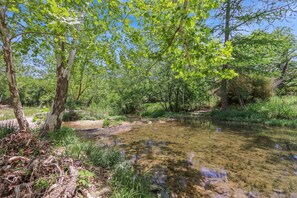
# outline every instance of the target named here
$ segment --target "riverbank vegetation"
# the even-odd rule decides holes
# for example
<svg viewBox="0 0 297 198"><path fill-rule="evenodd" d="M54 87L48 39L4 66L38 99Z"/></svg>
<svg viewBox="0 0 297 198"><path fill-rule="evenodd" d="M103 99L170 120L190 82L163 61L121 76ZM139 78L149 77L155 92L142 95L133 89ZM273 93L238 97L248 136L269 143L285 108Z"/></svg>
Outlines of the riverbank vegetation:
<svg viewBox="0 0 297 198"><path fill-rule="evenodd" d="M1 167L8 167L1 171L1 175L9 177L10 178L2 177L3 181L0 189L4 188L9 189L15 187L21 189L25 183L27 188L21 192L7 190L9 191L2 192L1 196L5 196L9 194L37 196L52 196L56 193L66 193L68 185L74 185L69 193L79 196L106 197L129 197L133 198L148 197L155 197L151 189L152 184L151 177L147 175L138 174L133 167L131 162L126 160L124 155L112 148L97 146L93 143L78 136L72 129L64 128L58 131L51 133L48 140L42 138L39 133L25 136L20 133L16 133L17 128L10 124L0 127L0 147L1 155L5 156L8 162L1 162ZM71 171L76 173L75 184L71 180ZM5 182L9 179L14 180L14 184ZM64 177L65 182L61 182L60 177ZM16 169L23 169L17 173ZM8 141L13 141L7 145ZM39 164L38 160L43 163ZM32 180L35 176L37 178Z"/></svg>
<svg viewBox="0 0 297 198"><path fill-rule="evenodd" d="M3 150L10 158L6 156L1 166L5 166L18 156L15 171L26 167L24 163L34 168L44 168L53 163L58 165L51 169L46 169L49 173L67 175L66 181L78 184L85 183L85 178L80 181L69 173L77 170L80 165L74 165L61 157L43 158L42 153L30 156L16 149L24 147L28 152L32 150L34 145L42 150L44 145L50 143L49 150L57 146L66 148L65 155L73 160L82 160L84 165L82 174L88 178L92 175L87 168L88 163L100 167L114 176L108 182L113 187L112 197L127 197L152 196L147 184L142 184L143 178L134 173L132 166L124 160L119 160L119 152L105 148L90 147L90 143L81 141L69 129L61 129L63 122L82 120L102 121L103 127L107 128L118 125L130 117L139 119L182 116L196 112L202 113L212 111L211 116L215 119L226 121L257 123L284 126L295 126L296 111L294 106L297 95L297 51L296 30L286 23L280 26L280 22L288 21L295 22L297 0L276 1L272 0L249 1L245 0L182 0L112 1L74 0L76 1L33 0L21 2L4 0L0 4L0 43L2 47L0 65L0 124ZM36 186L34 193L50 193L44 178L37 175L30 169L26 176L22 173L20 177L29 183L10 186L8 196L15 193L18 197L27 184L32 188ZM72 196L80 190L74 190L69 183L52 192L64 191ZM40 127L36 133L30 118ZM15 124L10 125L6 119L16 118ZM27 164L36 161L30 157L38 159L38 165ZM0 178L11 183L8 176ZM6 143L11 145L12 153L7 152L10 148ZM15 129L19 132L10 135Z"/></svg>
<svg viewBox="0 0 297 198"><path fill-rule="evenodd" d="M297 110L296 106L297 102L297 97L293 96L288 96L284 97L273 97L265 101L260 100L253 103L248 104L242 107L231 107L226 111L222 111L216 110L211 113L212 118L216 120L226 121L231 122L247 123L252 124L252 123L268 125L274 126L278 126L297 127L296 121L297 115Z"/></svg>

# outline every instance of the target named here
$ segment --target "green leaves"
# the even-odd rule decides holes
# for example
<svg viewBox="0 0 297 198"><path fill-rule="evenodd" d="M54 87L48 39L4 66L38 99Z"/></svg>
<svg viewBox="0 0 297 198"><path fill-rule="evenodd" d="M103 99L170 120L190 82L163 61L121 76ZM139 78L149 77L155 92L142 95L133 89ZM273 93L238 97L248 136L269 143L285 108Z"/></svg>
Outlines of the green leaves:
<svg viewBox="0 0 297 198"><path fill-rule="evenodd" d="M165 60L172 62L172 69L178 72L179 77L186 78L190 77L197 78L209 75L220 76L220 71L219 67L230 59L232 49L230 43L225 46L219 45L218 41L210 39L210 29L203 25L204 20L209 16L209 11L219 5L219 1L213 0L202 1L194 0L181 0L177 1L161 0L163 1L151 0L146 2L133 0L128 2L128 6L132 14L141 25L136 30L143 39L138 41L135 37L131 37L134 42L136 42L138 53L144 54L153 54L153 56L148 56L155 60L154 67L159 62ZM145 50L145 53L140 52ZM217 72L210 72L215 70Z"/></svg>
<svg viewBox="0 0 297 198"><path fill-rule="evenodd" d="M234 59L231 61L231 65L237 69L240 73L246 72L250 73L251 72L261 73L264 75L273 75L271 76L279 75L278 65L281 65L294 56L297 44L295 39L288 29L277 29L271 33L268 33L264 31L257 30L247 36L241 35L236 36L232 42L234 46L234 50L233 55Z"/></svg>

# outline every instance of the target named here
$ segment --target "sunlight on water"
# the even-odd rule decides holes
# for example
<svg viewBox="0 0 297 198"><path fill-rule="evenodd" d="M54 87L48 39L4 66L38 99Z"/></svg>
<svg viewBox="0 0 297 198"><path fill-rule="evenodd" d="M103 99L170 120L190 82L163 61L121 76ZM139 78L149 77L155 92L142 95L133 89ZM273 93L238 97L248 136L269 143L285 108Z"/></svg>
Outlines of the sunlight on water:
<svg viewBox="0 0 297 198"><path fill-rule="evenodd" d="M297 134L293 129L273 128L250 127L238 125L230 125L214 124L210 121L206 120L184 119L182 120L163 123L158 122L153 122L152 124L134 128L132 131L116 135L119 140L116 140L122 144L115 144L123 150L125 155L141 170L149 173L153 176L155 184L162 186L168 185L173 195L183 197L273 197L297 197Z"/></svg>

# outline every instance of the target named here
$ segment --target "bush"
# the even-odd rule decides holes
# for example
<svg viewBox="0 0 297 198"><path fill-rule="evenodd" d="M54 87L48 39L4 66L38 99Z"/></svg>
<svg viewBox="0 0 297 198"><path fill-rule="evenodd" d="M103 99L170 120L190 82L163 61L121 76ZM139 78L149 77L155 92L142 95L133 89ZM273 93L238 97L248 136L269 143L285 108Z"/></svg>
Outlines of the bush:
<svg viewBox="0 0 297 198"><path fill-rule="evenodd" d="M67 122L70 121L76 121L80 119L80 116L77 112L73 111L68 111L70 112L65 112L63 116L63 119L62 120Z"/></svg>
<svg viewBox="0 0 297 198"><path fill-rule="evenodd" d="M242 106L248 103L254 102L260 99L262 100L266 100L270 98L273 94L273 88L272 79L266 77L254 75L247 76L241 75L240 76L233 79L228 83L228 99L230 104L240 105Z"/></svg>

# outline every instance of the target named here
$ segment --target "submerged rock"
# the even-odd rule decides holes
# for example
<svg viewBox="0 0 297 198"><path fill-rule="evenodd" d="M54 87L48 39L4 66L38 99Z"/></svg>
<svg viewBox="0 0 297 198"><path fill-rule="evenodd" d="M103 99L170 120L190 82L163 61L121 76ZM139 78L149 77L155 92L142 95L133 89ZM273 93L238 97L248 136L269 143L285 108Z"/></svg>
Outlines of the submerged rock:
<svg viewBox="0 0 297 198"><path fill-rule="evenodd" d="M227 172L223 169L219 172L209 169L205 167L202 167L200 171L202 175L203 176L207 178L220 179L227 180Z"/></svg>

